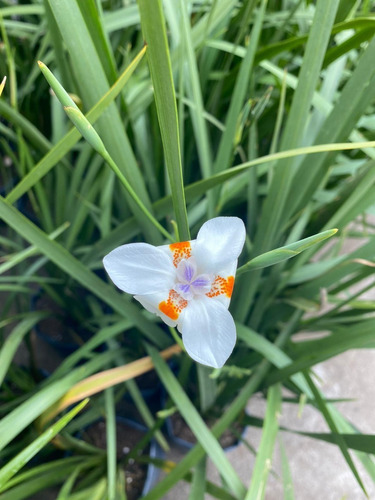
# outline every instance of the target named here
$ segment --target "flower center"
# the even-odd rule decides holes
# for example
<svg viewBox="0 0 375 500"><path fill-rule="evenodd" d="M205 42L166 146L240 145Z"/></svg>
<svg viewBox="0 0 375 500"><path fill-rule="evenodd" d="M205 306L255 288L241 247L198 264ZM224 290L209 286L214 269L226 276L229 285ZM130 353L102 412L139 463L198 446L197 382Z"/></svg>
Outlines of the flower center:
<svg viewBox="0 0 375 500"><path fill-rule="evenodd" d="M174 289L184 300L190 300L197 296L201 296L211 291L212 279L208 274L198 274L195 259L192 257L187 259L182 259L177 266L176 275L176 284Z"/></svg>

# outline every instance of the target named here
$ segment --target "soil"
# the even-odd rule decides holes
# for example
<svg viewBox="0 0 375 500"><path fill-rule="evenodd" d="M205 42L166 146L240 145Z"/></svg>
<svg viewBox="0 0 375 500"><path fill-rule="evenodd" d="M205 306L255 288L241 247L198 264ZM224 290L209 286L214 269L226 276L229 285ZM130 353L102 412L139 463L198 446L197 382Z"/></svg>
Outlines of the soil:
<svg viewBox="0 0 375 500"><path fill-rule="evenodd" d="M126 488L127 500L137 500L142 498L142 493L146 479L147 473L147 464L141 464L130 460L125 468ZM116 427L117 457L118 461L122 458L144 437L145 433L126 424L127 423L117 422ZM87 442L102 449L106 449L106 425L104 421L99 421L94 424L84 431L82 436ZM55 500L61 488L52 487L39 492L29 497L29 500Z"/></svg>
<svg viewBox="0 0 375 500"><path fill-rule="evenodd" d="M149 371L137 377L136 380L138 386L141 391L145 391L145 392L149 391L153 391L157 390L160 385L160 380L157 375L154 369Z"/></svg>
<svg viewBox="0 0 375 500"><path fill-rule="evenodd" d="M143 489L147 474L147 464L141 464L131 459L125 467L126 487L127 500L137 500L141 498ZM143 431L132 427L122 422L116 422L117 459L120 460L132 450L145 435ZM106 425L104 421L99 421L88 428L84 433L84 438L92 444L102 449L106 449ZM147 453L148 449L143 452Z"/></svg>
<svg viewBox="0 0 375 500"><path fill-rule="evenodd" d="M171 422L174 436L193 444L197 444L197 439L183 418L179 413L176 413L171 416ZM231 427L236 431L236 434L230 428L226 429L219 439L220 444L224 449L238 444L239 440L237 436L237 433L242 435L244 427L240 422L234 422ZM209 420L205 423L211 428L215 424L215 420Z"/></svg>

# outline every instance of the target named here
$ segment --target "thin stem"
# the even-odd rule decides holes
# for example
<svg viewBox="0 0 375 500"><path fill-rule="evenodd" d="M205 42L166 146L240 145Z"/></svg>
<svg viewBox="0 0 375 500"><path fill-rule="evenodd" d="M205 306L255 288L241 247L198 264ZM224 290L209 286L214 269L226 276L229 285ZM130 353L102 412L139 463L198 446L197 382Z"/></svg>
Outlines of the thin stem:
<svg viewBox="0 0 375 500"><path fill-rule="evenodd" d="M156 219L145 206L139 198L134 190L130 184L124 176L108 152L109 151L105 151L102 155L105 160L111 168L115 173L129 194L143 213L154 225L161 233L165 237L169 240L173 242L175 241L173 237Z"/></svg>
<svg viewBox="0 0 375 500"><path fill-rule="evenodd" d="M186 351L181 338L174 327L169 327L169 329L174 340L175 340L176 344L180 346L182 351L185 352L187 352Z"/></svg>

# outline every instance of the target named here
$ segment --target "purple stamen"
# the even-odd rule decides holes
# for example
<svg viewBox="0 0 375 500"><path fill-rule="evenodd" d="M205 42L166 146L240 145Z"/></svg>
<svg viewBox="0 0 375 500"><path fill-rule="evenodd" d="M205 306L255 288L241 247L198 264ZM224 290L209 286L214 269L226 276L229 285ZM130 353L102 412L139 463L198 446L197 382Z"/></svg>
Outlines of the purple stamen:
<svg viewBox="0 0 375 500"><path fill-rule="evenodd" d="M188 293L190 288L190 284L184 284L181 283L177 284L177 286L179 290L180 291L184 293Z"/></svg>
<svg viewBox="0 0 375 500"><path fill-rule="evenodd" d="M201 277L199 277L191 283L192 286L197 287L203 287L208 286L210 282L209 281L208 279Z"/></svg>
<svg viewBox="0 0 375 500"><path fill-rule="evenodd" d="M185 300L189 300L193 299L195 295L203 295L211 289L211 280L209 275L203 274L197 275L197 267L194 259L190 258L189 260L182 259L177 267L175 291L181 295Z"/></svg>
<svg viewBox="0 0 375 500"><path fill-rule="evenodd" d="M184 277L186 281L186 282L190 283L194 276L195 272L195 268L188 263L189 262L186 262L184 272Z"/></svg>

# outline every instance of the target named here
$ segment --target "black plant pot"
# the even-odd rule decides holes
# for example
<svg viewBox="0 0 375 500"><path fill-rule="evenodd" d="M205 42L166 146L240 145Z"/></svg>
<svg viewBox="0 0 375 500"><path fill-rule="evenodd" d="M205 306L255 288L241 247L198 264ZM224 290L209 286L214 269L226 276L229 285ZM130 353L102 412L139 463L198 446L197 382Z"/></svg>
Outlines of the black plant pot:
<svg viewBox="0 0 375 500"><path fill-rule="evenodd" d="M190 449L194 447L197 442L196 438L182 417L179 413L175 413L175 414L167 418L165 424L168 437L174 444L181 448ZM233 423L233 425L237 432L234 434L229 428L224 432L218 440L225 452L233 450L240 444L242 436L244 437L246 430L246 424L242 425L240 421ZM238 437L239 434L241 438Z"/></svg>
<svg viewBox="0 0 375 500"><path fill-rule="evenodd" d="M141 498L151 491L157 482L159 477L160 471L153 463L144 464L144 470L140 474L140 467L136 460L131 459L125 469L126 479L128 488L127 497L130 500ZM133 420L119 416L116 417L117 431L117 456L119 460L131 452L138 440L144 436L148 430L145 426ZM98 420L89 426L85 431L81 432L79 437L81 438L86 436L92 444L101 448L105 448L106 436L105 420ZM149 443L148 455L152 459L163 459L165 455L163 451L155 440L151 439ZM142 483L140 486L140 476L142 476ZM132 485L134 479L138 483Z"/></svg>

